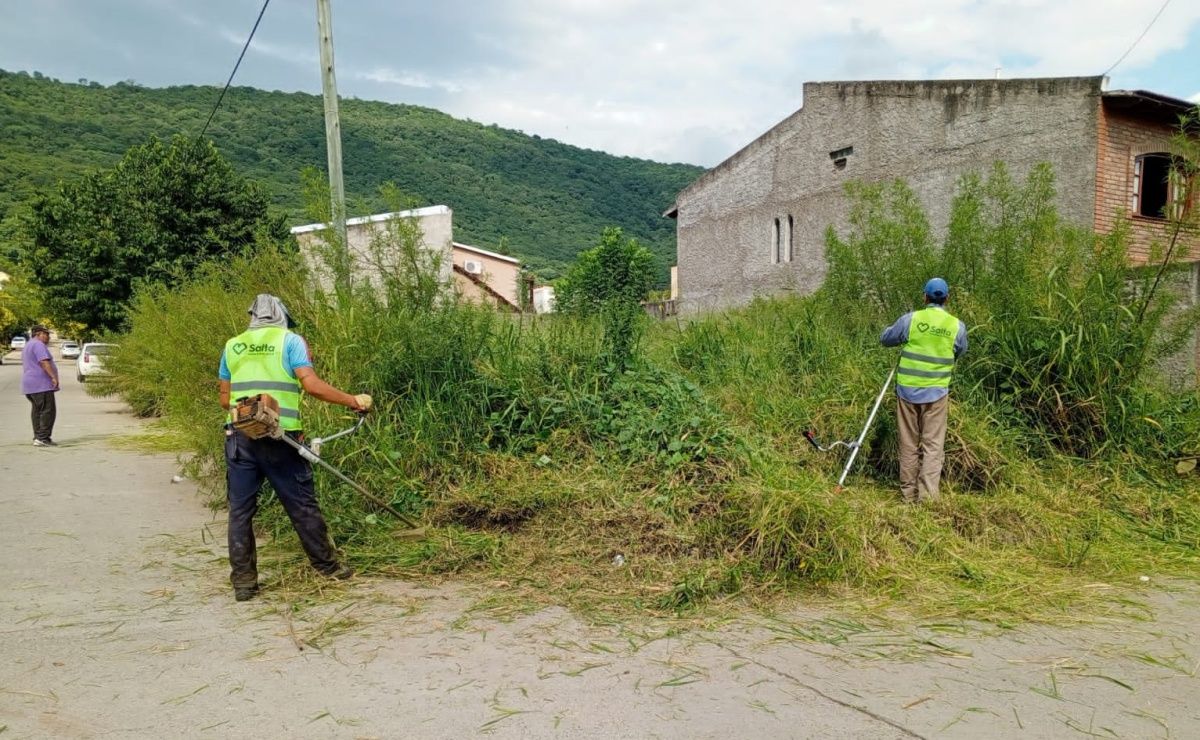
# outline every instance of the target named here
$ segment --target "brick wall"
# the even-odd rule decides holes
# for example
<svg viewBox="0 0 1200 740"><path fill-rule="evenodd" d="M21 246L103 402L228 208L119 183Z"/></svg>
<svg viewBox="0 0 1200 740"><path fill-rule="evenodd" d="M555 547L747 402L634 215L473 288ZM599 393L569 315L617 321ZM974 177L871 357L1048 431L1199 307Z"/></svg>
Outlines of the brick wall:
<svg viewBox="0 0 1200 740"><path fill-rule="evenodd" d="M1163 220L1131 215L1134 161L1137 156L1148 153L1170 151L1170 140L1175 131L1172 125L1144 120L1110 110L1101 101L1098 119L1097 186L1094 228L1101 233L1109 232L1121 218L1131 217L1130 255L1135 265L1145 265L1155 242L1164 248L1169 241L1168 224ZM1200 235L1184 232L1176 249L1180 259L1190 264L1172 272L1162 288L1176 294L1179 298L1178 309L1182 310L1200 303ZM1169 384L1178 387L1200 382L1200 327L1181 350L1160 360L1158 369Z"/></svg>
<svg viewBox="0 0 1200 740"><path fill-rule="evenodd" d="M1098 233L1110 232L1119 219L1130 216L1133 181L1134 159L1141 154L1170 151L1170 138L1176 131L1170 125L1138 119L1110 110L1101 102L1098 120L1097 189L1094 227ZM1156 240L1163 245L1168 241L1167 223L1163 220L1132 215L1131 256L1136 264L1144 264L1150 253L1152 243ZM1193 235L1184 235L1180 257L1191 260L1200 260L1200 239Z"/></svg>

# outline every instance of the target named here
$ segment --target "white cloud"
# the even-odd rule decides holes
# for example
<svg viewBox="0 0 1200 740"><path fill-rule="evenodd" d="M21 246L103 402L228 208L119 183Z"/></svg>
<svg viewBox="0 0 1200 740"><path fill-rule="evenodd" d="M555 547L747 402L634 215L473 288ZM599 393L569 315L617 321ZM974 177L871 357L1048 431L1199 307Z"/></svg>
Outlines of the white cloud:
<svg viewBox="0 0 1200 740"><path fill-rule="evenodd" d="M702 137L709 165L739 149L799 106L802 81L827 79L994 77L1040 76L1099 75L1122 55L1156 11L1135 0L931 0L917 4L883 0L793 2L789 0L662 0L651 5L633 0L527 0L511 12L516 31L489 40L517 61L518 65L476 70L444 105L446 111L616 153L670 160L689 158L699 153L690 136ZM1185 47L1189 30L1200 20L1200 3L1172 5L1114 73L1114 88L1164 53Z"/></svg>
<svg viewBox="0 0 1200 740"><path fill-rule="evenodd" d="M1126 52L1161 6L1136 0L695 0L440 0L436 3L397 3L392 0L360 0L334 8L339 84L342 95L427 105L453 114L612 153L712 165L733 153L798 108L806 80L994 77L1047 76L1101 74ZM248 32L257 6L242 0L107 0L59 0L35 4L0 27L0 67L50 70L69 80L78 77L111 81L132 77L153 85L223 81ZM1158 21L1112 73L1111 88L1154 89L1178 97L1196 90L1196 70L1200 68L1200 1L1169 3ZM311 3L271 4L235 82L242 85L321 92L315 18Z"/></svg>
<svg viewBox="0 0 1200 740"><path fill-rule="evenodd" d="M452 81L431 79L423 74L406 71L395 70L388 67L377 67L368 71L353 73L356 78L385 84L402 86L423 89L439 89L451 93L457 93L462 91L462 86Z"/></svg>
<svg viewBox="0 0 1200 740"><path fill-rule="evenodd" d="M1189 102L1200 104L1200 92L1196 92L1195 94L1191 95L1188 99Z"/></svg>
<svg viewBox="0 0 1200 740"><path fill-rule="evenodd" d="M311 69L315 64L319 70L319 55L314 44L304 47L287 44L277 44L264 41L257 35L250 45L250 51L264 56ZM219 31L220 37L228 43L239 48L245 45L248 30L238 31L223 27Z"/></svg>

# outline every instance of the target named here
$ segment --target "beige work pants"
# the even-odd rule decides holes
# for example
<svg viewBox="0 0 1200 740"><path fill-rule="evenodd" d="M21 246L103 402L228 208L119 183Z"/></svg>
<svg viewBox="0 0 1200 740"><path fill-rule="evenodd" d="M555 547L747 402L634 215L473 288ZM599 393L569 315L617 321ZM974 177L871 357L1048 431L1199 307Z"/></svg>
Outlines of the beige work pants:
<svg viewBox="0 0 1200 740"><path fill-rule="evenodd" d="M947 427L948 405L948 395L937 401L925 404L913 404L899 398L897 414L899 439L899 471L902 495L905 501L912 502L938 499L940 479L944 461L944 441Z"/></svg>

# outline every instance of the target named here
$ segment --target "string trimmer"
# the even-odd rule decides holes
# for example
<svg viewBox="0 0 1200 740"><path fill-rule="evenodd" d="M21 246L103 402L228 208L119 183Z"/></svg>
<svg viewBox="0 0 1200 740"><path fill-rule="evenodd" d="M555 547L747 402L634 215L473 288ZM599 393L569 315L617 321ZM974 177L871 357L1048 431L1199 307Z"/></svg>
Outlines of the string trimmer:
<svg viewBox="0 0 1200 740"><path fill-rule="evenodd" d="M835 490L841 490L844 482L855 460L865 438L875 418L884 396L894 377L896 372L893 367L879 393L863 428L856 440L839 440L823 445L818 442L813 431L805 430L802 434L819 452L826 452L842 446L850 450L850 455L839 479Z"/></svg>
<svg viewBox="0 0 1200 740"><path fill-rule="evenodd" d="M417 538L425 536L425 530L415 521L346 476L332 465L321 458L319 454L323 444L357 431L365 421L366 413L360 412L354 426L323 438L314 438L306 445L286 434L279 424L278 402L267 393L239 399L234 411L233 427L252 439L268 437L282 441L296 449L303 458L321 466L372 503L388 512L410 529L397 535L406 538Z"/></svg>

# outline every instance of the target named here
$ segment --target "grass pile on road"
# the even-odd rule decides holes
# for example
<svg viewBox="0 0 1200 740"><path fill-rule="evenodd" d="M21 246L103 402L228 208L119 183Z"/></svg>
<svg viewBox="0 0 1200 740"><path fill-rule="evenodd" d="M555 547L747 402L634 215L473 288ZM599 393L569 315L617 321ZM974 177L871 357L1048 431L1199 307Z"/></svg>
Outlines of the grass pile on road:
<svg viewBox="0 0 1200 740"><path fill-rule="evenodd" d="M108 387L185 438L192 465L220 504L223 489L216 365L224 339L244 328L244 309L262 289L282 295L314 350L317 372L340 388L374 393L378 408L363 431L326 447L325 458L371 490L432 524L426 541L397 540L391 519L319 471L322 503L339 546L364 574L416 578L460 574L491 586L497 604L566 604L579 610L679 612L733 597L752 602L797 593L857 597L873 604L907 604L921 611L989 618L1061 614L1101 592L1095 585L1136 582L1139 575L1189 575L1200 565L1200 484L1174 474L1170 462L1200 444L1200 398L1194 390L1170 392L1154 383L1144 353L1156 352L1171 314L1161 293L1136 324L1113 320L1098 334L1087 313L1099 306L1133 316L1144 294L1124 290L1122 235L1102 241L1098 254L1042 210L1046 184L1035 179L1020 188L993 180L986 192L968 181L955 216L976 215L942 247L922 241L919 211L889 205L886 191L864 192L851 235L831 242L829 288L806 299L766 300L718 316L650 326L627 365L613 366L602 324L566 316L514 317L447 300L412 301L393 291L360 291L336 303L313 289L287 256L268 252L213 268L176 292L143 292L132 307L132 327L112 361L117 373ZM904 310L926 274L947 267L941 256L978 270L952 276L974 346L957 373L943 500L916 508L899 503L895 481L895 430L890 411L883 412L846 491L832 490L843 458L814 452L800 434L809 427L826 437L854 436L895 357L877 347L878 329ZM284 515L273 501L259 515L273 555L297 569L304 566ZM350 423L335 407L306 402L309 433L328 433ZM881 231L911 248L865 259L863 251ZM1000 278L1019 264L1026 282L1018 294ZM910 283L891 300L863 287ZM966 248L954 238L982 232L991 240ZM1113 351L1135 372L1113 367ZM988 250L1006 249L1007 263ZM915 257L935 255L915 269Z"/></svg>

